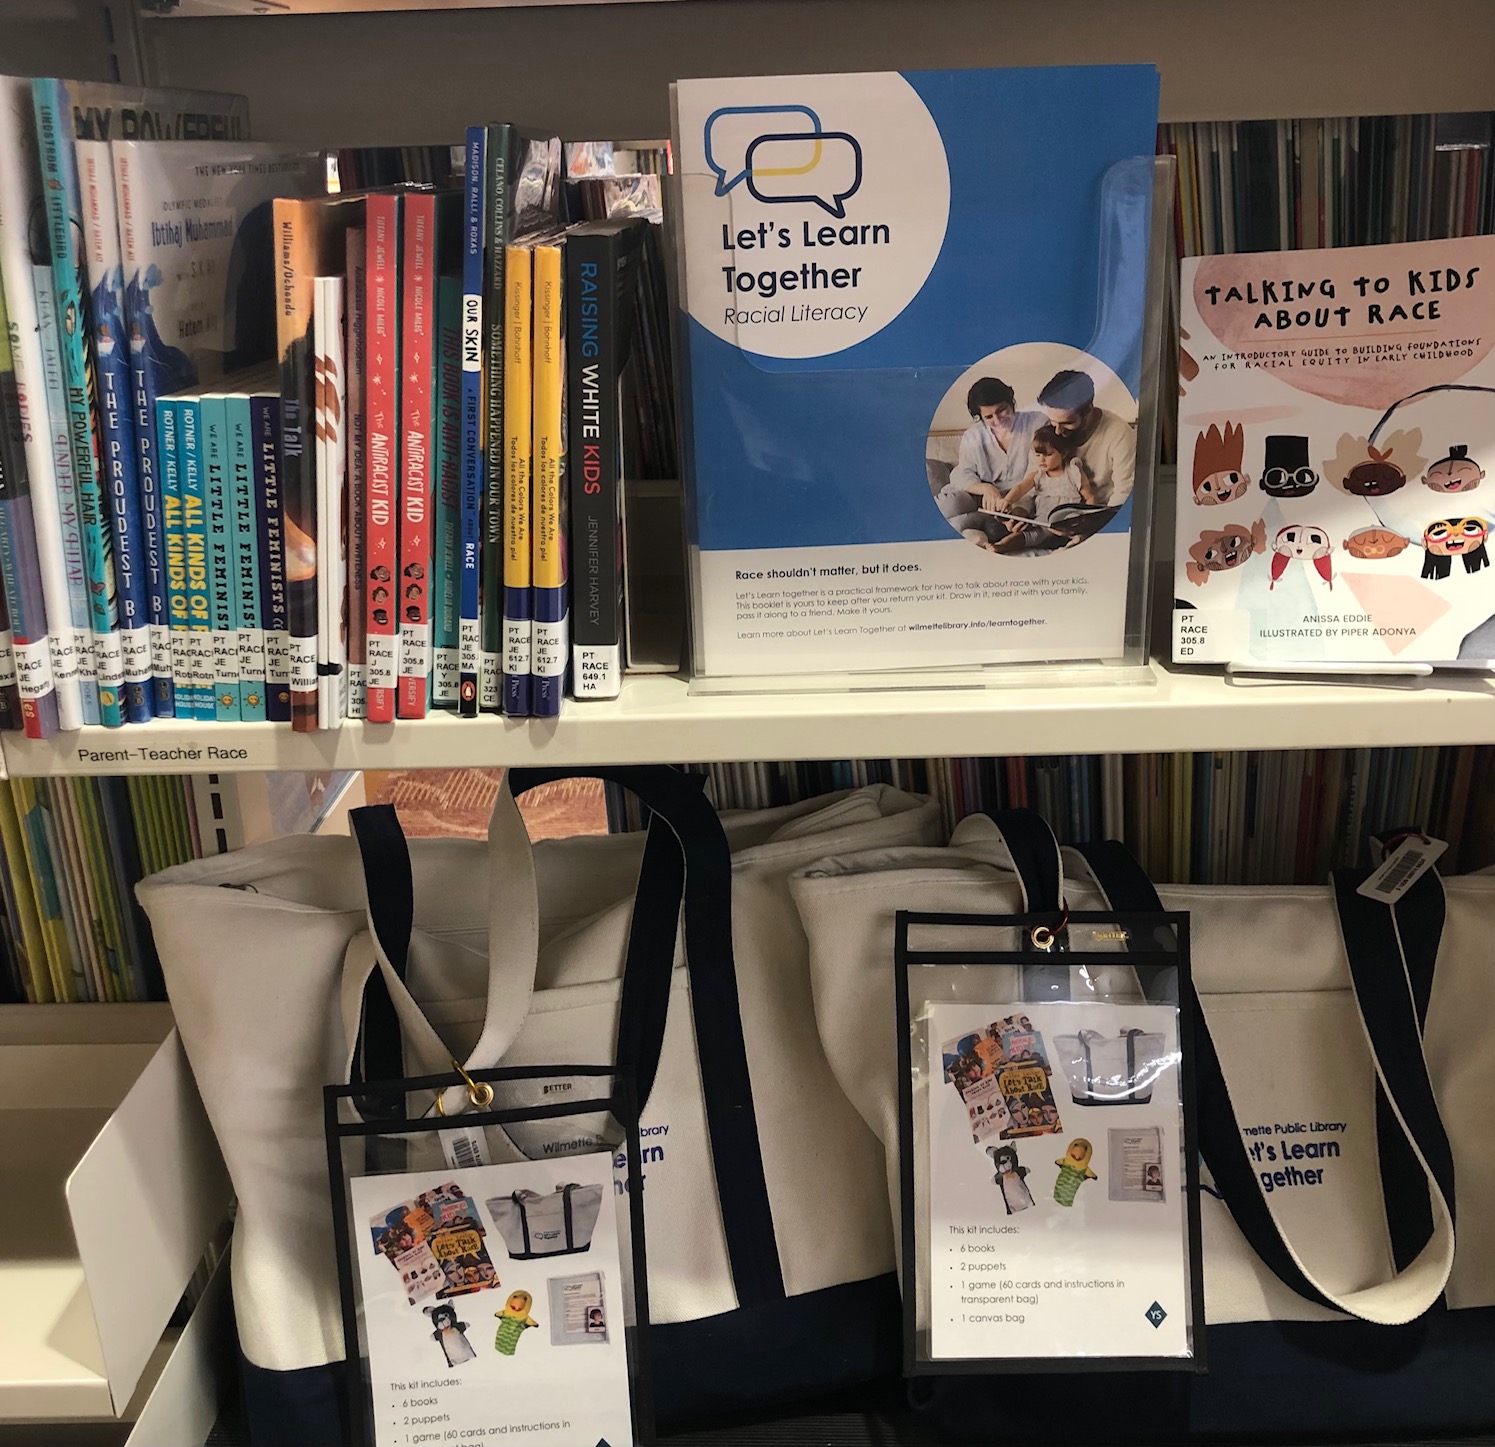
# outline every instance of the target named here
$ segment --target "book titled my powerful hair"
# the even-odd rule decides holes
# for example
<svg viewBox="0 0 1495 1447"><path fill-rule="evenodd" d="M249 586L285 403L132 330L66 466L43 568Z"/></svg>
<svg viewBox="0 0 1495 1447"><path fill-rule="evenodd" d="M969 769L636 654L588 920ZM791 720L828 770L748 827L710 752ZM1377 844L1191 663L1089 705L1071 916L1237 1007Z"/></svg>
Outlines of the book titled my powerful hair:
<svg viewBox="0 0 1495 1447"><path fill-rule="evenodd" d="M674 90L674 131L680 174L691 559L697 670L710 673L801 672L1114 657L1123 653L1158 89L1151 66L770 77L681 82Z"/></svg>

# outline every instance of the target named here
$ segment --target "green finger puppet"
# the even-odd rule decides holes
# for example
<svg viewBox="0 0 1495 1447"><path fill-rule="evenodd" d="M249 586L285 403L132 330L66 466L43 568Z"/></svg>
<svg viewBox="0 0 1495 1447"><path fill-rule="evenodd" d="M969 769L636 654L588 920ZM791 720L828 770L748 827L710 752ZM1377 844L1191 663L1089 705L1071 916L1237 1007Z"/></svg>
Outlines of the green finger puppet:
<svg viewBox="0 0 1495 1447"><path fill-rule="evenodd" d="M1096 1173L1090 1169L1092 1147L1090 1141L1077 1137L1069 1145L1064 1156L1054 1162L1060 1168L1053 1192L1055 1201L1061 1206L1072 1207L1079 1188L1085 1181L1097 1179Z"/></svg>
<svg viewBox="0 0 1495 1447"><path fill-rule="evenodd" d="M521 1289L511 1293L502 1311L495 1313L499 1321L495 1339L495 1349L502 1355L513 1356L524 1329L537 1327L538 1323L528 1315L533 1302L531 1294Z"/></svg>

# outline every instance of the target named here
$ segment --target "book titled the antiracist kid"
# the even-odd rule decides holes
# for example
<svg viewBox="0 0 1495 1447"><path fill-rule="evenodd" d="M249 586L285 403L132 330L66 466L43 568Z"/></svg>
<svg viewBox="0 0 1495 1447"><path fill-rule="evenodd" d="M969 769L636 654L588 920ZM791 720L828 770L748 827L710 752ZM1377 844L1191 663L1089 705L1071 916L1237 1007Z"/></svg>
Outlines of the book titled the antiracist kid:
<svg viewBox="0 0 1495 1447"><path fill-rule="evenodd" d="M1125 652L1127 582L1138 550L1132 527L1141 393L1159 76L1151 66L766 77L683 81L674 88L675 145L680 177L696 670L708 674L814 673L1049 660L1119 660Z"/></svg>
<svg viewBox="0 0 1495 1447"><path fill-rule="evenodd" d="M1487 538L1495 521L1495 366L1495 237L1365 247L1198 258L1183 262L1174 656L1179 662L1427 663L1485 669L1495 657L1495 574Z"/></svg>

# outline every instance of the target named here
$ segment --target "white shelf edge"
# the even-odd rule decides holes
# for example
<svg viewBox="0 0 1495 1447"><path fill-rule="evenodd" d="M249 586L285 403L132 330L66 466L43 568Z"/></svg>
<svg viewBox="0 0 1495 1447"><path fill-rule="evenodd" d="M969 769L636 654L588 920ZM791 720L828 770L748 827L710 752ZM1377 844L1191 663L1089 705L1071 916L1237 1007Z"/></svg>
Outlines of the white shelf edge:
<svg viewBox="0 0 1495 1447"><path fill-rule="evenodd" d="M1495 685L1485 677L1438 676L1411 686L1253 680L1235 684L1216 672L1176 670L1154 661L1152 685L881 689L828 693L692 695L687 681L677 676L630 676L618 700L567 704L558 720L460 719L447 715L391 725L348 724L341 730L301 735L280 724L209 724L163 721L114 729L90 728L41 742L7 734L2 747L11 776L82 774L519 766L569 767L660 762L1244 750L1484 743L1495 740Z"/></svg>

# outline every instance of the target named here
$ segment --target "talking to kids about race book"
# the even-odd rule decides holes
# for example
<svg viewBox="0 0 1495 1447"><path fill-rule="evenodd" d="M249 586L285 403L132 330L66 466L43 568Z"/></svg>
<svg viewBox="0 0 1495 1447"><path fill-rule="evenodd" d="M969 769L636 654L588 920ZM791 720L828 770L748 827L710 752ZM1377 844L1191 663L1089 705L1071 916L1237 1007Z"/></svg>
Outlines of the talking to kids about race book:
<svg viewBox="0 0 1495 1447"><path fill-rule="evenodd" d="M681 81L673 93L680 187L691 560L697 673L796 673L1121 657L1124 648L1158 92L1152 66L764 77Z"/></svg>
<svg viewBox="0 0 1495 1447"><path fill-rule="evenodd" d="M1495 382L1495 238L1482 237L1368 247L1195 258L1183 262L1174 656L1180 662L1270 661L1392 664L1401 661L1488 668L1495 657L1495 571L1490 565L1488 535L1495 521Z"/></svg>

